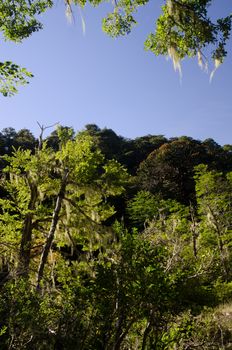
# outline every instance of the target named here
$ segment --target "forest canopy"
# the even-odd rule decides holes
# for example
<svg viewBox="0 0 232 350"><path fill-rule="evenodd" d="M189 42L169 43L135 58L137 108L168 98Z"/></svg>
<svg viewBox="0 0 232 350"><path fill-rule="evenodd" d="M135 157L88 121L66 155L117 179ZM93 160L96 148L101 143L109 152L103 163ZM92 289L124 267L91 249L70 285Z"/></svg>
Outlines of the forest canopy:
<svg viewBox="0 0 232 350"><path fill-rule="evenodd" d="M231 26L232 14L228 13L225 17L213 19L210 14L210 8L218 0L166 0L161 8L161 13L156 20L154 27L154 32L149 34L145 42L145 49L150 51L157 55L171 56L175 69L181 71L180 61L185 57L197 57L199 66L207 71L208 61L212 58L216 70L222 64L227 54L227 46L231 33ZM39 20L39 15L51 8L53 4L52 0L16 0L13 2L10 0L6 0L0 4L0 30L5 40L9 40L17 43L28 38L35 32L42 29L42 24ZM136 23L136 13L141 6L145 6L150 0L136 0L130 1L120 0L114 2L112 10L102 21L102 27L105 32L113 37L129 34ZM16 93L19 85L26 85L32 74L17 64L10 61L0 62L0 92L5 96L10 96ZM88 1L82 0L76 0L72 1L65 1L66 11L68 16L72 16L72 6L79 6L84 7ZM104 1L94 0L90 0L89 3L95 7ZM211 75L213 77L214 69ZM209 56L206 52L210 52Z"/></svg>
<svg viewBox="0 0 232 350"><path fill-rule="evenodd" d="M119 136L112 130L90 124L77 134L72 128L60 126L46 138L36 139L28 129L16 131L12 128L3 129L0 134L0 169L1 173L0 226L0 349L6 349L123 350L230 349L232 342L232 205L231 201L232 179L232 145L221 146L211 139L200 141L185 136L168 139L161 135L148 135L131 140Z"/></svg>

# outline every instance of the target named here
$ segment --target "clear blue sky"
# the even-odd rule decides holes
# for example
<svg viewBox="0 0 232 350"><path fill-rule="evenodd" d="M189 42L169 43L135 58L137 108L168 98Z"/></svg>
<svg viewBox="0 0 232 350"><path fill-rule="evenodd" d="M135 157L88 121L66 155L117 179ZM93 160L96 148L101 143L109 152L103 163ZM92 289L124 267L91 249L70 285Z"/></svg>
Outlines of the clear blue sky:
<svg viewBox="0 0 232 350"><path fill-rule="evenodd" d="M232 143L231 133L232 129L232 50L229 49L229 56L216 73L211 85L208 76L200 70L195 60L186 60L182 62L183 76L181 84L178 74L174 72L171 62L162 57L158 58L152 54L144 51L143 44L147 34L153 30L155 18L159 13L162 1L153 1L145 8L141 8L137 17L139 23L128 37L117 39L108 38L101 30L101 20L111 7L110 3L97 9L89 7L83 10L86 26L86 34L83 36L80 16L77 8L74 8L75 23L70 25L65 18L63 0L57 0L53 8L41 17L44 29L18 45L10 43L1 43L1 60L11 60L26 67L33 72L35 76L29 85L20 89L19 95L9 98L0 97L0 129L10 126L16 129L28 128L37 136L39 131L36 122L46 125L52 124L58 121L63 125L72 126L78 131L90 122L102 127L108 127L124 137L132 138L148 134L162 134L168 137L185 135L202 140L210 137L220 144ZM213 15L225 15L232 11L232 2L227 0L214 0Z"/></svg>

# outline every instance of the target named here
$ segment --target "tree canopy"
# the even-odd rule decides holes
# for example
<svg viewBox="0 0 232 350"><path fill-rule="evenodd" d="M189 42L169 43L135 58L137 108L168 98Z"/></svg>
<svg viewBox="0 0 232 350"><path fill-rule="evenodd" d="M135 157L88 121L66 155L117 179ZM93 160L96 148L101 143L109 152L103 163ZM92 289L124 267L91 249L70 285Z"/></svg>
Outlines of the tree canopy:
<svg viewBox="0 0 232 350"><path fill-rule="evenodd" d="M225 17L214 20L209 14L211 5L218 0L166 0L162 8L161 13L156 21L154 32L149 34L145 42L145 49L150 51L157 55L167 55L171 57L175 68L181 72L181 68L180 61L185 57L192 57L197 56L199 66L207 70L208 60L208 55L214 62L215 69L211 72L211 78L214 72L224 60L227 54L227 44L231 34L231 28L232 14L228 13ZM52 0L14 0L16 1L6 0L0 6L0 29L4 39L16 42L20 42L42 28L42 24L38 20L38 16L53 6ZM114 2L112 11L103 19L102 23L103 31L113 37L129 34L136 23L135 14L141 6L145 6L150 0L135 0L131 1L119 0ZM0 92L5 96L10 96L17 92L17 86L26 84L32 75L30 72L14 63L8 61L0 63ZM86 0L65 1L67 9L66 13L71 13L71 5L85 6L87 2ZM96 6L105 1L103 0L89 0L89 3Z"/></svg>

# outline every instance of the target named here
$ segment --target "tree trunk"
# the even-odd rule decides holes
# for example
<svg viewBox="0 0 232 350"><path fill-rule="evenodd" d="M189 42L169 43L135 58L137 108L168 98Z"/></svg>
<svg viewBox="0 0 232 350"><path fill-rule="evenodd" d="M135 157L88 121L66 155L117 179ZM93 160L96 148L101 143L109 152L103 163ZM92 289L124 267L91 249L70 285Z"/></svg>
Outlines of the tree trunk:
<svg viewBox="0 0 232 350"><path fill-rule="evenodd" d="M30 201L28 207L28 209L30 212L26 214L24 221L20 246L19 257L19 263L17 271L17 274L23 276L27 277L29 272L30 256L31 249L32 233L32 229L33 227L32 223L33 215L32 211L35 209L35 205L37 198L38 195L37 188L36 184L35 184L29 180L28 179L28 183L30 188Z"/></svg>
<svg viewBox="0 0 232 350"><path fill-rule="evenodd" d="M116 337L115 342L113 346L113 350L120 350L121 346L121 344L124 339L128 333L130 329L135 321L133 318L128 324L123 333L119 335L120 334L116 334Z"/></svg>
<svg viewBox="0 0 232 350"><path fill-rule="evenodd" d="M151 324L149 320L147 323L147 325L143 335L142 344L141 350L145 350L146 348L147 338L151 329Z"/></svg>
<svg viewBox="0 0 232 350"><path fill-rule="evenodd" d="M208 208L213 219L213 224L214 222L215 229L217 236L218 250L219 248L220 258L224 274L224 277L227 282L229 279L229 273L227 265L227 260L225 257L225 253L224 244L222 239L222 235L223 233L221 232L220 225L218 222L217 218L210 206L208 204Z"/></svg>
<svg viewBox="0 0 232 350"><path fill-rule="evenodd" d="M44 247L42 253L38 270L37 285L37 290L41 289L40 288L40 283L43 277L44 269L51 246L54 238L55 233L59 218L59 214L61 209L62 202L64 198L68 175L68 171L66 168L64 175L62 179L61 185L59 193L57 197L55 209L54 208L52 220L48 236Z"/></svg>
<svg viewBox="0 0 232 350"><path fill-rule="evenodd" d="M192 224L191 227L192 235L192 239L193 249L194 257L197 258L197 237L198 239L197 224L195 218L194 210L192 205L190 202L190 211Z"/></svg>

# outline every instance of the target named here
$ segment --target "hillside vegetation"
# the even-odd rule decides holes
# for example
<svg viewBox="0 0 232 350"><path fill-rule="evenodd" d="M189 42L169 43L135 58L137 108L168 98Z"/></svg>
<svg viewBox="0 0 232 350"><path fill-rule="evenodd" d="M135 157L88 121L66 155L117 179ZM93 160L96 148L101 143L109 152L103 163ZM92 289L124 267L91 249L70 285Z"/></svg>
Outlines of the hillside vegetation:
<svg viewBox="0 0 232 350"><path fill-rule="evenodd" d="M43 140L43 132L37 140L28 129L23 129L17 132L12 128L3 129L0 135L0 194L0 349L73 350L172 350L232 349L232 145L221 146L211 139L200 141L185 136L167 139L162 135L148 135L131 140L119 136L111 129L101 129L92 123L76 134L70 127L59 127Z"/></svg>

